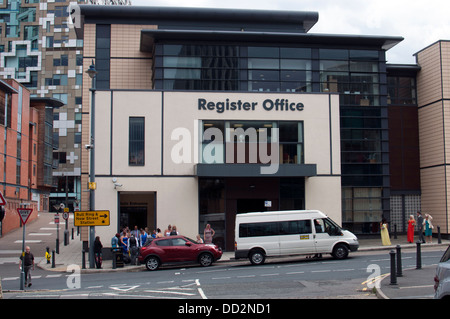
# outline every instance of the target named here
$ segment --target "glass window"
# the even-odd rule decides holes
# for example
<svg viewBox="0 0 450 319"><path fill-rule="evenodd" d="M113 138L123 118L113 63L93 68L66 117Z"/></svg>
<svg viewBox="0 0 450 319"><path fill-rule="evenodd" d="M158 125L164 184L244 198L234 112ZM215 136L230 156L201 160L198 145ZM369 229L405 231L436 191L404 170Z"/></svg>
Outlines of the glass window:
<svg viewBox="0 0 450 319"><path fill-rule="evenodd" d="M280 54L281 58L285 58L304 59L311 59L311 49L309 48L281 48L280 50Z"/></svg>
<svg viewBox="0 0 450 319"><path fill-rule="evenodd" d="M277 47L248 47L248 56L251 57L264 57L275 58L279 58L279 48Z"/></svg>
<svg viewBox="0 0 450 319"><path fill-rule="evenodd" d="M129 120L129 166L141 166L145 165L145 117L130 117Z"/></svg>
<svg viewBox="0 0 450 319"><path fill-rule="evenodd" d="M271 59L253 58L249 58L248 61L248 68L251 69L279 69L279 60L277 59Z"/></svg>
<svg viewBox="0 0 450 319"><path fill-rule="evenodd" d="M329 59L344 60L348 60L349 56L348 54L348 50L332 49L319 49L319 53L320 59Z"/></svg>

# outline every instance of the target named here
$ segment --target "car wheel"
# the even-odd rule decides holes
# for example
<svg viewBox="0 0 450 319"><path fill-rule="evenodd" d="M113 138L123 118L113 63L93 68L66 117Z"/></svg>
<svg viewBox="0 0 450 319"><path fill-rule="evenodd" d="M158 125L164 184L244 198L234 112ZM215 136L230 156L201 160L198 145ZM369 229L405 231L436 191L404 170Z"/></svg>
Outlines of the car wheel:
<svg viewBox="0 0 450 319"><path fill-rule="evenodd" d="M260 265L264 263L265 259L265 255L263 251L258 249L259 250L254 250L250 252L249 257L250 262L254 265Z"/></svg>
<svg viewBox="0 0 450 319"><path fill-rule="evenodd" d="M161 263L160 262L159 258L158 258L155 256L151 256L146 259L145 265L147 269L147 270L151 271L156 270L158 269Z"/></svg>
<svg viewBox="0 0 450 319"><path fill-rule="evenodd" d="M207 253L202 253L199 257L199 262L201 266L206 267L210 266L213 262L213 258L211 254Z"/></svg>
<svg viewBox="0 0 450 319"><path fill-rule="evenodd" d="M349 250L346 245L342 244L339 244L335 246L333 250L332 255L335 259L344 259L348 257L349 251Z"/></svg>

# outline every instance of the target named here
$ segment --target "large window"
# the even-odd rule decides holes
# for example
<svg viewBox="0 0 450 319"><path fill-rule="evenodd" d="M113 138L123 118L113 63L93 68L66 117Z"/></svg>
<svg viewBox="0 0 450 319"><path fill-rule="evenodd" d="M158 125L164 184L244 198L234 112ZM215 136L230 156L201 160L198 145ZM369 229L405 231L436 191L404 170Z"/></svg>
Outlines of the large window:
<svg viewBox="0 0 450 319"><path fill-rule="evenodd" d="M129 120L129 166L141 166L145 165L145 117L130 117Z"/></svg>
<svg viewBox="0 0 450 319"><path fill-rule="evenodd" d="M260 163L260 147L266 147L267 156L272 152L273 143L277 143L279 154L279 163L286 164L304 164L303 122L287 121L228 121L204 120L202 123L202 157L202 163L213 164L220 164L225 162L229 164L242 163Z"/></svg>

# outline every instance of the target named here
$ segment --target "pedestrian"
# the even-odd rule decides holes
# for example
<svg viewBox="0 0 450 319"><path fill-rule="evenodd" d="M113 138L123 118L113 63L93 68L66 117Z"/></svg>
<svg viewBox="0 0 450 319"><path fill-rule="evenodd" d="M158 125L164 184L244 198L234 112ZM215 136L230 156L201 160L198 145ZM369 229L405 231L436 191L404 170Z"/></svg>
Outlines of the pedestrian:
<svg viewBox="0 0 450 319"><path fill-rule="evenodd" d="M160 238L165 236L163 235L160 228L157 228L156 231L157 231L156 236L156 238Z"/></svg>
<svg viewBox="0 0 450 319"><path fill-rule="evenodd" d="M425 218L423 223L425 231L426 242L428 243L432 243L432 229L435 227L432 225L432 221L433 217L431 215L427 214L425 214Z"/></svg>
<svg viewBox="0 0 450 319"><path fill-rule="evenodd" d="M417 220L418 232L419 240L421 243L425 243L424 234L424 226L423 224L424 220L422 215L420 211L418 211L417 214Z"/></svg>
<svg viewBox="0 0 450 319"><path fill-rule="evenodd" d="M130 254L131 261L131 265L136 265L136 263L139 251L138 244L138 242L134 234L131 234L131 235L128 241L128 246Z"/></svg>
<svg viewBox="0 0 450 319"><path fill-rule="evenodd" d="M409 243L413 243L414 241L414 233L415 225L416 223L413 215L410 215L408 223L407 234L407 240Z"/></svg>
<svg viewBox="0 0 450 319"><path fill-rule="evenodd" d="M201 238L200 234L197 234L196 238L196 242L200 244L204 243L202 238Z"/></svg>
<svg viewBox="0 0 450 319"><path fill-rule="evenodd" d="M98 269L102 269L102 250L103 246L100 240L100 236L96 236L94 243L94 252L96 267Z"/></svg>
<svg viewBox="0 0 450 319"><path fill-rule="evenodd" d="M131 234L133 234L135 238L139 238L140 232L137 225L135 225L133 231L132 229Z"/></svg>
<svg viewBox="0 0 450 319"><path fill-rule="evenodd" d="M128 238L126 230L124 230L120 239L120 244L122 248L124 256L124 258L129 255L128 244Z"/></svg>
<svg viewBox="0 0 450 319"><path fill-rule="evenodd" d="M381 224L380 222L381 233L382 245L385 246L390 246L391 244L388 228L388 224L385 218L383 218Z"/></svg>
<svg viewBox="0 0 450 319"><path fill-rule="evenodd" d="M141 233L139 239L139 246L142 247L145 245L148 237L148 235L143 228L142 230L141 228Z"/></svg>
<svg viewBox="0 0 450 319"><path fill-rule="evenodd" d="M164 232L164 236L170 236L172 230L172 226L169 224L167 228Z"/></svg>
<svg viewBox="0 0 450 319"><path fill-rule="evenodd" d="M215 235L215 231L212 229L210 224L207 224L204 230L204 240L205 244L212 244L213 236Z"/></svg>
<svg viewBox="0 0 450 319"><path fill-rule="evenodd" d="M34 256L31 252L29 246L26 246L25 251L20 257L20 267L24 270L25 276L25 286L31 287L32 283L31 274L31 270L34 270Z"/></svg>
<svg viewBox="0 0 450 319"><path fill-rule="evenodd" d="M177 228L174 224L172 227L172 231L170 232L170 236L175 236L179 234L177 230Z"/></svg>

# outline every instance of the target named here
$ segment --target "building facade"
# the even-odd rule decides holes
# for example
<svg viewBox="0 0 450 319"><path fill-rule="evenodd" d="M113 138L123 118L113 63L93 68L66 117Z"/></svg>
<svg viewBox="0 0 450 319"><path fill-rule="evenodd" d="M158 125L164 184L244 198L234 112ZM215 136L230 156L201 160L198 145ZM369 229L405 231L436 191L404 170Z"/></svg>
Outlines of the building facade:
<svg viewBox="0 0 450 319"><path fill-rule="evenodd" d="M143 7L101 8L81 5L80 10L81 27L76 30L79 37L84 40L84 66L94 61L98 73L96 81L96 105L101 104L107 119L111 113L109 134L96 131L96 162L110 168L95 175L110 180L104 185L99 183L96 191L96 208L117 212L117 219L109 233L115 232L124 226L166 227L167 223L178 224L192 236L201 231L207 221L223 234L224 247L230 249L233 236L234 214L252 210L303 209L321 206L332 217L356 233L378 233L381 217L390 218L390 194L388 102L388 85L385 52L403 39L398 37L311 34L307 32L317 22L318 14L313 12L275 12L240 10ZM278 128L280 137L278 148L280 169L275 176L265 176L254 172L259 162L249 158L228 162L227 139L230 130L254 128L257 132L270 128ZM219 153L203 163L197 156L189 163L173 164L170 133L175 127L186 128L194 138L191 154L199 155L213 146L199 138L210 128L214 128L225 136L222 149L213 147ZM315 154L325 146L314 139L330 131L330 125L314 125L314 116L336 123L338 116L339 132L330 138L329 149L318 159ZM83 140L89 145L89 117L90 79L85 74L83 92ZM282 111L267 111L285 107L289 101L303 104L302 112ZM156 187L185 177L191 182L183 188ZM124 178L140 178L140 194L130 191ZM83 155L82 178L87 182L89 174L88 150ZM113 178L120 184L113 197L101 195L102 186L114 189ZM154 215L142 225L137 214L154 210ZM156 108L160 114L142 116L160 96ZM320 112L324 96L333 111ZM118 112L124 107L117 102L122 100L128 113L121 117ZM317 106L318 114L307 117L312 105ZM334 180L319 186L315 181L330 178ZM142 137L158 132L163 138ZM88 192L83 192L85 205L83 209L87 209ZM162 149L163 156L152 156L157 149ZM250 150L250 143L244 141L244 150ZM147 148L148 139L157 144ZM142 195L150 199L146 201L137 200ZM141 96L147 96L134 103L129 103ZM162 124L156 125L153 119L160 119ZM326 194L327 200L316 202ZM324 172L322 160L328 163ZM245 111L244 101L250 109Z"/></svg>
<svg viewBox="0 0 450 319"><path fill-rule="evenodd" d="M0 80L0 163L0 190L7 203L5 207L5 217L0 223L0 236L20 226L20 220L16 209L25 205L33 210L30 220L36 219L38 211L48 211L50 203L49 199L52 186L53 120L53 109L64 105L58 100L43 98L30 98L29 90L14 80Z"/></svg>
<svg viewBox="0 0 450 319"><path fill-rule="evenodd" d="M427 47L415 54L417 63L421 67L421 71L417 74L419 135L420 147L420 167L422 211L433 216L433 225L440 226L441 234L450 234L449 197L449 144L449 131L450 83L450 41L441 40Z"/></svg>

